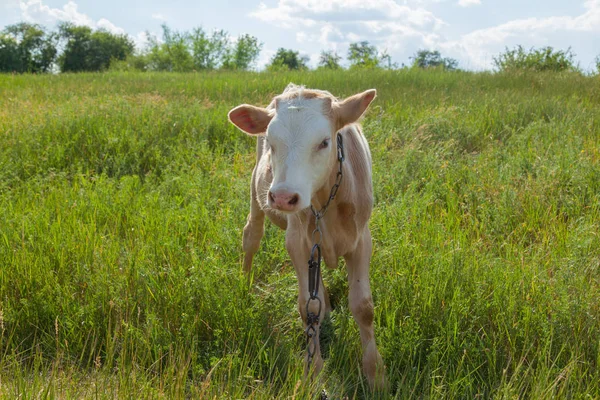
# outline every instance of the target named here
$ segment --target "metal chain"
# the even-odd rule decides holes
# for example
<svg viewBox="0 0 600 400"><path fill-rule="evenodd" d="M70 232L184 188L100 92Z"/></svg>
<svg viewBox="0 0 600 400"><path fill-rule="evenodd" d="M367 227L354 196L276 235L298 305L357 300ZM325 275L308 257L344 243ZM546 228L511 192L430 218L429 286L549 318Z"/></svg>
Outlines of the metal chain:
<svg viewBox="0 0 600 400"><path fill-rule="evenodd" d="M343 177L342 168L342 164L345 159L343 144L343 138L339 132L338 132L336 140L337 140L337 156L339 164L338 171L336 175L336 180L330 191L329 197L325 205L317 212L311 203L311 210L317 221L322 218L325 214L332 200L335 198Z"/></svg>
<svg viewBox="0 0 600 400"><path fill-rule="evenodd" d="M312 237L313 245L308 263L308 273L309 295L306 306L307 323L306 334L306 343L308 368L309 370L317 348L317 332L316 327L319 323L322 306L321 300L318 296L319 283L321 276L321 252L322 232L320 228L320 221L325 214L331 202L335 197L340 186L343 176L342 170L343 162L345 158L343 144L343 139L339 131L337 134L337 155L339 166L335 182L331 189L329 197L325 205L317 212L311 204L311 210L315 218L315 228L312 233ZM312 300L317 302L318 308L316 313L308 311Z"/></svg>

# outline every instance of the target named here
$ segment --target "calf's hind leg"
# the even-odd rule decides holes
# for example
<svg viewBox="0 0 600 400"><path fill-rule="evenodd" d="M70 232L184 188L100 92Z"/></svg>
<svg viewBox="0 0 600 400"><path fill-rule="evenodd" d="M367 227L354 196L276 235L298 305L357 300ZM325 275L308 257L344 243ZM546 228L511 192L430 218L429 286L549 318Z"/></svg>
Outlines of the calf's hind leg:
<svg viewBox="0 0 600 400"><path fill-rule="evenodd" d="M260 242L264 234L264 224L265 214L258 203L256 196L256 187L255 183L256 175L256 168L255 168L252 175L251 192L251 203L250 212L247 219L247 222L243 230L243 252L245 252L243 266L245 274L251 271L253 257L258 250L260 245Z"/></svg>
<svg viewBox="0 0 600 400"><path fill-rule="evenodd" d="M373 323L374 315L374 310L369 279L369 267L372 249L372 240L370 232L367 228L355 251L345 256L348 271L349 291L349 307L359 328L361 341L363 352L363 370L372 388L379 389L385 389L385 372L382 358L377 348L375 340Z"/></svg>

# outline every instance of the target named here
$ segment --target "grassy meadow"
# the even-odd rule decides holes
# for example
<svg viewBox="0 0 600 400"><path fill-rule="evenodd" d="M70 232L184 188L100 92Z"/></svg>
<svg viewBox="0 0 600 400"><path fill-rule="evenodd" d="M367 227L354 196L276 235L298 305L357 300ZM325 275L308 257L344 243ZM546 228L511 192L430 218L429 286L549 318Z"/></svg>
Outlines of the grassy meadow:
<svg viewBox="0 0 600 400"><path fill-rule="evenodd" d="M285 251L283 233L269 223L249 281L241 270L241 237L249 206L249 181L255 158L254 141L227 123L227 111L240 103L265 105L291 81L345 96L374 87L379 94L362 123L373 153L376 206L370 223L375 243L371 271L377 341L386 365L390 390L379 398L600 399L600 78L569 74L504 74L405 70L283 73L127 73L40 75L0 75L0 398L108 398L305 399L325 387L332 398L374 398L361 372L360 337L348 307L345 269L323 271L335 308L323 328L325 368L318 382L302 381L303 331L296 305L297 287L293 268Z"/></svg>

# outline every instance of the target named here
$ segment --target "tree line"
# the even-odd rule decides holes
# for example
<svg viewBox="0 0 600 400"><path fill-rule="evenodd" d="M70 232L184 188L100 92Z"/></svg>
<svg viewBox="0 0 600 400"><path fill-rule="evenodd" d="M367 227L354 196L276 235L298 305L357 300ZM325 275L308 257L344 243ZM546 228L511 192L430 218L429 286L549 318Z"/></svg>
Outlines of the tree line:
<svg viewBox="0 0 600 400"><path fill-rule="evenodd" d="M163 71L187 71L209 69L249 69L258 57L262 46L258 39L250 35L241 35L235 42L231 42L226 31L216 31L209 35L199 27L191 32L177 32L164 25L162 40L149 35L149 43L144 49L136 52L134 41L127 34L116 34L103 29L94 30L86 26L78 26L71 23L60 23L56 31L49 31L40 25L23 22L8 26L0 32L0 72L28 73L104 71L110 68L130 65L131 69Z"/></svg>
<svg viewBox="0 0 600 400"><path fill-rule="evenodd" d="M5 27L0 33L0 72L19 73L72 72L117 70L162 71L180 72L208 70L248 70L255 66L264 44L255 37L244 33L233 40L225 30L218 30L208 33L200 27L189 31L176 31L163 24L161 39L147 33L148 42L143 49L136 49L133 39L125 34L116 34L103 29L94 30L86 26L78 26L71 23L60 23L55 31L50 31L40 25L23 22ZM450 71L458 70L458 61L441 55L437 50L420 49L411 57L409 65L393 63L389 54L366 41L349 44L346 58L350 68L432 68ZM556 71L579 71L570 48L565 51L550 47L525 49L521 45L513 49L507 49L492 60L499 71L515 70ZM265 67L269 71L309 69L309 58L292 49L279 48ZM317 69L342 69L342 55L330 50L320 52ZM600 57L596 61L600 73Z"/></svg>

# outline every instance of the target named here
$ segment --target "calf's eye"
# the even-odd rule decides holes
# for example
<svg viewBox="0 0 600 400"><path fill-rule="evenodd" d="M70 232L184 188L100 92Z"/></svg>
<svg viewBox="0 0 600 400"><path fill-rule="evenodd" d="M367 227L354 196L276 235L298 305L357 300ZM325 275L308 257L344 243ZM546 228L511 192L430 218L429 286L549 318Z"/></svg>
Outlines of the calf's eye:
<svg viewBox="0 0 600 400"><path fill-rule="evenodd" d="M328 147L330 139L326 139L322 141L319 146L319 150L324 149Z"/></svg>

